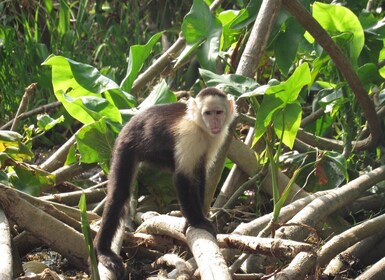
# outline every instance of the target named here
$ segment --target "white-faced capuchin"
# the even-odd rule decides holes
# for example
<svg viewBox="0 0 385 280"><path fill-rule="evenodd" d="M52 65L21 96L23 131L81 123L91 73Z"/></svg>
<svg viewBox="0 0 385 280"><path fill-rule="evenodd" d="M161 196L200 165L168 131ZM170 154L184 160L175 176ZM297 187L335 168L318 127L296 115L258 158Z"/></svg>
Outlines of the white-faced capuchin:
<svg viewBox="0 0 385 280"><path fill-rule="evenodd" d="M111 250L112 240L125 213L125 205L130 195L130 186L135 179L139 163L144 162L154 166L166 167L174 172L173 179L181 209L189 225L207 230L215 236L215 228L203 211L203 205L207 171L213 163L227 135L230 124L237 115L234 100L217 88L207 88L200 91L196 98L189 99L187 104L179 103L153 106L138 113L127 123L120 133L115 143L109 177L107 198L103 213L101 226L94 241L98 260L109 269L115 272L120 280L124 274L124 266L121 258Z"/></svg>

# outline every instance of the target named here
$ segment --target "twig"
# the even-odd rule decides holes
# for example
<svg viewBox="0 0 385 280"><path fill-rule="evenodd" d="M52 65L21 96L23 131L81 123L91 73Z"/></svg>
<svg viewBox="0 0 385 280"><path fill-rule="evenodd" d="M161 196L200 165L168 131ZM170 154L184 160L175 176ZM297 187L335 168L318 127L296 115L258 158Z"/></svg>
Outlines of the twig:
<svg viewBox="0 0 385 280"><path fill-rule="evenodd" d="M19 115L23 113L27 107L29 98L32 93L36 88L37 87L37 83L32 83L26 88L20 104L15 117L12 125L10 130L13 131L15 131L20 119L19 120Z"/></svg>
<svg viewBox="0 0 385 280"><path fill-rule="evenodd" d="M22 113L19 115L17 117L18 120L24 119L34 115L40 114L40 113L49 111L58 107L61 106L61 102L57 101L49 104L43 105L39 107L26 112ZM16 116L15 118L6 123L1 127L0 128L2 130L7 129L12 126L16 119Z"/></svg>

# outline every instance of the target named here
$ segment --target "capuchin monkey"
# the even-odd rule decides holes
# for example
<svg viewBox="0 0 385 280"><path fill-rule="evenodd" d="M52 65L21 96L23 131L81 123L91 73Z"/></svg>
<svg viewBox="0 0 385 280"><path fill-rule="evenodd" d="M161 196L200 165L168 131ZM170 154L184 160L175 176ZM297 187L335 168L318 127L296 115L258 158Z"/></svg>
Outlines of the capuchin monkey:
<svg viewBox="0 0 385 280"><path fill-rule="evenodd" d="M207 230L215 236L216 232L212 222L206 218L203 208L204 196L207 172L212 165L227 135L230 124L237 115L234 100L217 88L207 88L200 91L196 98L189 99L187 104L179 103L153 106L138 113L127 123L120 133L115 143L110 170L107 192L107 198L103 213L101 225L94 242L98 260L106 267L116 273L118 279L122 279L124 275L124 266L121 258L111 250L111 244L122 219L125 215L125 205L130 195L130 187L135 179L139 163L146 162L153 166L165 167L173 171L173 179L182 212L189 225Z"/></svg>

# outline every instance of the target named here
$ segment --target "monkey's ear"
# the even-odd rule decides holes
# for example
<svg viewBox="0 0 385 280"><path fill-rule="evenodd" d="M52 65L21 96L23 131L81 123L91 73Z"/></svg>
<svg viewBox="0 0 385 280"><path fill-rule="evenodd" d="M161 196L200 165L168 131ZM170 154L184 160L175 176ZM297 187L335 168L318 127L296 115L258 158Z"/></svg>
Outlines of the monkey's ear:
<svg viewBox="0 0 385 280"><path fill-rule="evenodd" d="M232 113L234 117L238 116L237 110L237 106L235 102L234 97L231 95L227 95L227 97L229 104L229 109L231 113Z"/></svg>
<svg viewBox="0 0 385 280"><path fill-rule="evenodd" d="M198 109L197 107L198 107L195 99L191 97L187 102L187 110L186 114L188 119L192 120L196 120L197 113Z"/></svg>

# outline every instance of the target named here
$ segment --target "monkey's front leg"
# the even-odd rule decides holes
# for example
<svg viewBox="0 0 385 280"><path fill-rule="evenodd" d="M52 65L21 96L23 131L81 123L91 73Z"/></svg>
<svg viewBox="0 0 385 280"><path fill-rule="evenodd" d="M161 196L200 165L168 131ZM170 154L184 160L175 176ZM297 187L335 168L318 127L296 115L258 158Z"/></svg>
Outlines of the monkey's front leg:
<svg viewBox="0 0 385 280"><path fill-rule="evenodd" d="M181 209L183 214L187 220L188 224L194 227L200 228L205 230L211 233L216 238L216 232L215 228L213 224L205 215L203 211L203 204L202 193L201 189L204 184L201 180L194 178L190 178L186 175L182 173L175 173L174 178L174 184L176 188Z"/></svg>

